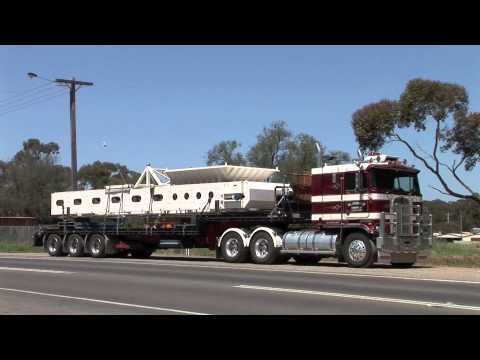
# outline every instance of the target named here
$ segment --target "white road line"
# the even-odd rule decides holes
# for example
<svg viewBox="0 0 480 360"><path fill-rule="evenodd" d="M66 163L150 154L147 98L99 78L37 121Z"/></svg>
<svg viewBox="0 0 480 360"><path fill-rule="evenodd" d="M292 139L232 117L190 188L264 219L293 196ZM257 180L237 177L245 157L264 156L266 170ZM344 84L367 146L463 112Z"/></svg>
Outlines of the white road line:
<svg viewBox="0 0 480 360"><path fill-rule="evenodd" d="M0 259L7 259L32 260L84 262L106 263L119 264L131 264L148 265L163 266L180 267L199 268L222 269L238 270L261 271L271 272L294 273L304 274L341 276L354 277L379 278L402 280L422 281L433 282L455 283L480 285L480 281L458 280L448 279L422 278L401 276L389 275L362 274L354 273L329 272L325 271L313 271L288 269L273 269L269 267L262 268L242 266L214 265L188 264L175 264L167 261L178 261L176 260L131 260L101 259L97 260L91 259L80 259L47 257L43 258L29 257L0 257Z"/></svg>
<svg viewBox="0 0 480 360"><path fill-rule="evenodd" d="M457 309L477 311L480 311L480 307L476 306L460 305L449 303L442 303L421 301L404 299L393 298L377 297L342 293L328 292L305 290L282 288L265 287L259 286L239 285L238 285L232 287L237 288L256 290L275 292L293 293L313 295L335 297L352 299L396 303L432 307L436 307Z"/></svg>
<svg viewBox="0 0 480 360"><path fill-rule="evenodd" d="M44 269L23 268L16 267L0 267L0 272L1 270L8 271L13 271L32 272L44 273L63 274L73 274L73 272L65 271L54 270Z"/></svg>
<svg viewBox="0 0 480 360"><path fill-rule="evenodd" d="M167 312L171 312L189 315L210 315L208 314L174 309L157 307L125 303L103 300L87 298L70 296L55 294L39 292L23 290L7 288L0 288L0 291L14 292L21 293L53 297L68 299L84 301L91 302L114 305L121 306L137 308L154 310Z"/></svg>

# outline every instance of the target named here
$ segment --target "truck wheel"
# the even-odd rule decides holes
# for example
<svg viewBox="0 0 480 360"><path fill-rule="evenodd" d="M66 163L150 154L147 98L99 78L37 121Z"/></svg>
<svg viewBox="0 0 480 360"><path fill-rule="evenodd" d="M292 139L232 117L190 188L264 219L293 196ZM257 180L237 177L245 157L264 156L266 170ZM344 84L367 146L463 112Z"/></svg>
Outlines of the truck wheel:
<svg viewBox="0 0 480 360"><path fill-rule="evenodd" d="M357 268L364 267L371 267L375 260L377 252L376 246L373 242L369 237L362 233L352 233L347 236L344 243L344 251L343 255L345 259L349 266Z"/></svg>
<svg viewBox="0 0 480 360"><path fill-rule="evenodd" d="M322 256L320 255L306 254L302 254L300 255L294 255L293 257L296 263L299 264L312 265L318 263L322 258Z"/></svg>
<svg viewBox="0 0 480 360"><path fill-rule="evenodd" d="M47 238L46 244L46 248L50 256L54 256L56 257L60 256L64 256L62 242L62 238L60 235L56 234L49 234Z"/></svg>
<svg viewBox="0 0 480 360"><path fill-rule="evenodd" d="M261 264L271 264L275 263L280 255L280 249L275 248L273 240L267 232L261 231L254 235L250 243L250 254L252 259L254 263Z"/></svg>
<svg viewBox="0 0 480 360"><path fill-rule="evenodd" d="M230 232L225 234L222 240L221 247L221 252L223 259L227 262L231 263L235 263L246 262L248 255L248 248L245 247L242 239L240 235L234 232Z"/></svg>
<svg viewBox="0 0 480 360"><path fill-rule="evenodd" d="M84 248L83 239L80 235L76 234L72 234L68 237L67 242L67 248L68 252L71 257L80 257L84 256Z"/></svg>
<svg viewBox="0 0 480 360"><path fill-rule="evenodd" d="M105 237L99 234L95 234L90 236L90 238L88 242L88 249L92 257L96 258L100 258L105 257L106 253L106 250Z"/></svg>

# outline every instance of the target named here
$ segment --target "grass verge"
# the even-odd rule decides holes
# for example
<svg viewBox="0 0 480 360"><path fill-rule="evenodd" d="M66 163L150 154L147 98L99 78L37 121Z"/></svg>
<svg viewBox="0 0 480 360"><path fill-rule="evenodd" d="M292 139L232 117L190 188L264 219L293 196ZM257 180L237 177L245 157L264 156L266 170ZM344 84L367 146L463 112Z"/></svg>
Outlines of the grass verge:
<svg viewBox="0 0 480 360"><path fill-rule="evenodd" d="M431 256L428 261L429 264L433 265L452 266L480 268L480 243L473 242L469 243L448 242L443 240L433 240L433 247Z"/></svg>
<svg viewBox="0 0 480 360"><path fill-rule="evenodd" d="M25 244L9 242L0 242L0 252L32 252L39 253L44 252L44 251L43 247L34 247L33 245L29 244Z"/></svg>

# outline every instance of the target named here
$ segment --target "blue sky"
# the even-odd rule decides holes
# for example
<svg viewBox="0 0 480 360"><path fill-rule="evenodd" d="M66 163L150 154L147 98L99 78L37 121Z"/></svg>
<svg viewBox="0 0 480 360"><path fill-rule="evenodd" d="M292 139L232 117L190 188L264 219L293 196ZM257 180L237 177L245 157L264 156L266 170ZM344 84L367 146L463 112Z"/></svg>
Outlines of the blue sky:
<svg viewBox="0 0 480 360"><path fill-rule="evenodd" d="M43 85L42 79L28 79L26 72L35 72L46 78L72 78L94 82L95 86L80 89L77 96L77 137L79 166L97 160L120 162L140 172L148 161L157 167L176 168L205 165L207 150L217 142L228 139L238 139L246 150L255 143L257 134L274 120L285 120L294 133L304 132L315 136L329 149L339 149L354 154L357 147L350 124L352 112L365 104L385 98L397 98L408 80L418 77L459 83L465 86L470 95L471 109L480 112L480 46L252 46L0 46L0 159L9 159L20 149L22 141L32 137L59 143L61 147L61 162L68 165L70 160L68 93L27 107L23 110L5 113L16 106L7 100L15 94ZM453 200L430 189L429 184L439 184L427 171L422 171L420 184L426 199L439 198ZM386 145L385 152L405 157L419 168L424 169L401 145ZM429 150L432 146L431 136L409 132L408 138ZM478 169L465 175L470 185L478 190ZM46 93L45 100L57 91L39 89L39 96Z"/></svg>

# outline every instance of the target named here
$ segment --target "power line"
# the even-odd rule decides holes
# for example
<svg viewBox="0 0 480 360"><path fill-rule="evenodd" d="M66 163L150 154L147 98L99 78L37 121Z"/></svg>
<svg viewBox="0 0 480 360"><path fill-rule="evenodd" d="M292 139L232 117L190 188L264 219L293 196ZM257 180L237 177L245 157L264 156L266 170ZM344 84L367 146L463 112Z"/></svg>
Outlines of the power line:
<svg viewBox="0 0 480 360"><path fill-rule="evenodd" d="M6 107L11 106L17 103L22 103L20 102L28 101L38 96L42 96L45 94L53 92L60 90L59 87L51 86L51 87L40 89L34 92L33 92L26 96L18 97L17 99L13 99L0 105L0 109L2 107Z"/></svg>
<svg viewBox="0 0 480 360"><path fill-rule="evenodd" d="M39 104L61 96L65 94L64 93L62 90L61 92L57 92L56 95L53 95L49 97L41 99L37 99L37 101L30 102L26 104L24 104L24 106L17 107L4 112L0 113L0 117L10 113L13 112L19 111L27 108L33 105Z"/></svg>
<svg viewBox="0 0 480 360"><path fill-rule="evenodd" d="M0 99L0 104L6 102L10 101L12 99L26 94L31 92L42 88L51 87L52 85L51 83L47 83L39 86L16 94L11 96L4 99Z"/></svg>
<svg viewBox="0 0 480 360"><path fill-rule="evenodd" d="M32 101L50 94L56 93L58 89L54 87L50 87L52 88L43 89L34 93L30 94L29 95L29 96L16 99L9 102L8 103L0 104L0 111L3 111L9 108L14 107L21 105L30 101Z"/></svg>
<svg viewBox="0 0 480 360"><path fill-rule="evenodd" d="M22 102L7 106L8 107L2 108L0 106L0 112L2 113L20 107L26 106L32 103L42 99L48 98L55 95L59 94L63 94L66 93L62 90L58 91L59 90L51 92L29 99L28 99Z"/></svg>

